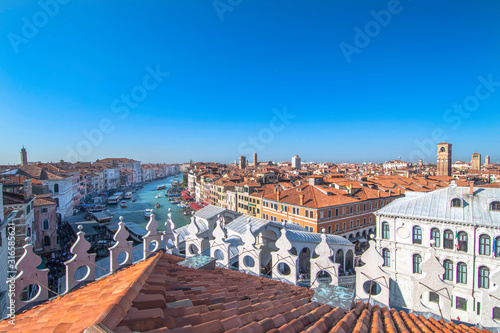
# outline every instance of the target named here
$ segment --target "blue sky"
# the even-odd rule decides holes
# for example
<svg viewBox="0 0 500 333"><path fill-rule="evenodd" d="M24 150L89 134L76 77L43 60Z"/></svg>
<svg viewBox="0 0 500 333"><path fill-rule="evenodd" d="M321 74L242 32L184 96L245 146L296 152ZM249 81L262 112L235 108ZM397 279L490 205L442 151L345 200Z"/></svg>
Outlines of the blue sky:
<svg viewBox="0 0 500 333"><path fill-rule="evenodd" d="M43 0L38 1L5 1L0 4L0 114L2 132L0 164L18 163L20 146L26 146L30 161L83 160L90 161L106 157L130 157L146 162L233 161L237 156L257 151L260 160L289 160L295 153L307 161L360 162L365 161L381 162L400 157L407 160L435 161L435 142L446 141L453 144L453 159L470 160L471 153L478 152L498 161L500 90L500 1L488 1L309 1L218 0L214 1L113 1Z"/></svg>

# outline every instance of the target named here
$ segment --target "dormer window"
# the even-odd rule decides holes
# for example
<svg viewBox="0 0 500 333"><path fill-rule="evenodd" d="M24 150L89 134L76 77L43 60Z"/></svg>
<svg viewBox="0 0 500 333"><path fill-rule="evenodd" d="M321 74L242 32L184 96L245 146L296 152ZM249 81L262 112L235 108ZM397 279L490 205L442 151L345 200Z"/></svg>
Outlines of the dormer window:
<svg viewBox="0 0 500 333"><path fill-rule="evenodd" d="M500 211L500 201L495 201L490 203L490 210L493 211Z"/></svg>
<svg viewBox="0 0 500 333"><path fill-rule="evenodd" d="M462 200L458 198L453 198L455 199L452 199L451 203L451 207L462 207Z"/></svg>

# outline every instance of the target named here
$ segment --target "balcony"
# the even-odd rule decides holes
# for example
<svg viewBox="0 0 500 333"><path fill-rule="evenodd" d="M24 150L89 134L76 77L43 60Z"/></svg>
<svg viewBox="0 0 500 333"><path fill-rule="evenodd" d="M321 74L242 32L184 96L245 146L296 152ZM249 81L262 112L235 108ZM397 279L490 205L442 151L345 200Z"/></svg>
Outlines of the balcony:
<svg viewBox="0 0 500 333"><path fill-rule="evenodd" d="M355 290L356 280L356 275L350 275L348 276L340 276L339 279L339 286Z"/></svg>

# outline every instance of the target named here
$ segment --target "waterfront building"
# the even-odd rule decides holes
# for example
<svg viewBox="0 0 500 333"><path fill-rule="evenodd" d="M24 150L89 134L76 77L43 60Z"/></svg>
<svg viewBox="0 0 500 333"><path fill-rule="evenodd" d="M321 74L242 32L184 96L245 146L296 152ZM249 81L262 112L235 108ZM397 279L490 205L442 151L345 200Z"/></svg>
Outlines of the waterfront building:
<svg viewBox="0 0 500 333"><path fill-rule="evenodd" d="M390 292L377 300L386 305L402 307L451 319L459 318L464 322L479 323L486 327L498 327L500 322L500 308L498 304L500 269L500 188L490 188L466 187L459 187L453 181L450 187L427 193L406 193L406 197L398 199L375 213L377 223L376 246L377 253L383 257L381 268L390 280ZM368 257L365 262L375 262L375 258Z"/></svg>
<svg viewBox="0 0 500 333"><path fill-rule="evenodd" d="M58 227L56 203L50 199L50 194L45 195L36 195L34 201L34 229L36 232L35 252L41 256L47 258L54 257L54 252L58 251Z"/></svg>

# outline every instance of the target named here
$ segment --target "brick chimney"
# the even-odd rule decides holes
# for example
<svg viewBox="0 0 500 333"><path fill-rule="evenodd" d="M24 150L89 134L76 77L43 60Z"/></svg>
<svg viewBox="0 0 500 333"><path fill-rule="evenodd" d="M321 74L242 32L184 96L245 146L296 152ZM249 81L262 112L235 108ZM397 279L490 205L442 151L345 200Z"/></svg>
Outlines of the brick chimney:
<svg viewBox="0 0 500 333"><path fill-rule="evenodd" d="M474 194L474 190L473 185L474 187L474 183L475 182L471 181L469 183L469 193L472 197Z"/></svg>
<svg viewBox="0 0 500 333"><path fill-rule="evenodd" d="M300 202L300 206L303 206L304 204L304 196L302 193L300 196L299 194Z"/></svg>

